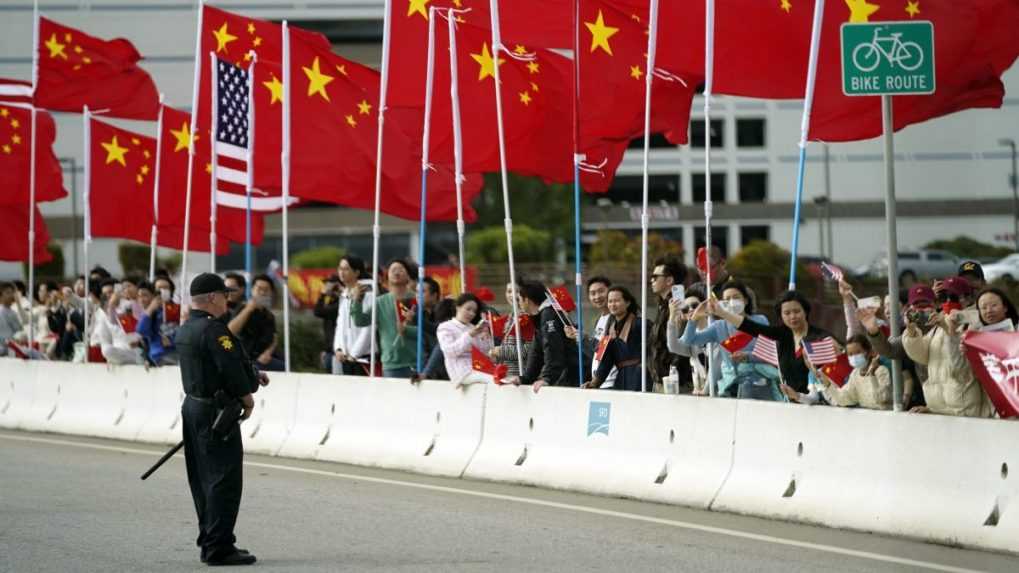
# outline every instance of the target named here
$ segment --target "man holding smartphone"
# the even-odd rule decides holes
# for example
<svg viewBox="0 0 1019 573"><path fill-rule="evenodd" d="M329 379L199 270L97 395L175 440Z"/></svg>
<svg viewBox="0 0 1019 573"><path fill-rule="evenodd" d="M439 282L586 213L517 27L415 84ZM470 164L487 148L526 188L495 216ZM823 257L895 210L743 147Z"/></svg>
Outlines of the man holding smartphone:
<svg viewBox="0 0 1019 573"><path fill-rule="evenodd" d="M662 257L655 260L652 274L650 278L652 292L656 295L658 311L648 342L649 376L648 385L660 384L663 378L669 375L671 367L676 367L679 373L681 390L689 393L692 389L692 381L691 368L687 360L683 360L679 355L671 353L668 349L667 329L670 312L669 304L673 297L673 286L684 286L687 273L686 266L673 257Z"/></svg>

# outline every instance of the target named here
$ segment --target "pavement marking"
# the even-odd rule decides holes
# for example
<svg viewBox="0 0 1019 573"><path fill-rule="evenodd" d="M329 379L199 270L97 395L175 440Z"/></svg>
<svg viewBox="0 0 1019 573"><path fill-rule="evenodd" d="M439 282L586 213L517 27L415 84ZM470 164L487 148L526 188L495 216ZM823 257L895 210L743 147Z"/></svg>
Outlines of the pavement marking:
<svg viewBox="0 0 1019 573"><path fill-rule="evenodd" d="M970 569L870 552L789 539L725 528L709 526L695 523L603 509L588 506L557 502L519 496L493 493L407 481L336 472L276 464L245 461L246 466L380 484L512 502L535 506L551 508L667 526L792 547L819 551L832 554L854 557L893 564L910 566L952 573L981 573L980 570ZM67 440L0 434L0 439L93 449L113 452L157 456L162 453L149 450L86 443ZM183 457L181 453L173 457Z"/></svg>

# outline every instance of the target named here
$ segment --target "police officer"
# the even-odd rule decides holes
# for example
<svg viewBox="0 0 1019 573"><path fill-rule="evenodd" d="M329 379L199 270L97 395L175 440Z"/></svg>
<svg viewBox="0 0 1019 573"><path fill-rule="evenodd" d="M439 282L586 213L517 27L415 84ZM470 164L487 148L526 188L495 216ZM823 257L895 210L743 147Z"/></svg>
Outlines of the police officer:
<svg viewBox="0 0 1019 573"><path fill-rule="evenodd" d="M268 378L256 372L238 339L231 334L225 322L229 289L218 275L203 272L193 280L190 287L191 307L189 318L180 328L176 336L183 386L186 396L182 406L183 432L188 479L199 522L198 544L201 548L201 560L211 565L247 565L256 562L255 556L235 546L234 530L242 494L242 441L236 423L225 432L212 430L221 405L213 398L222 390L221 398L238 400L243 406L242 420L249 417L254 407L252 393L268 383Z"/></svg>

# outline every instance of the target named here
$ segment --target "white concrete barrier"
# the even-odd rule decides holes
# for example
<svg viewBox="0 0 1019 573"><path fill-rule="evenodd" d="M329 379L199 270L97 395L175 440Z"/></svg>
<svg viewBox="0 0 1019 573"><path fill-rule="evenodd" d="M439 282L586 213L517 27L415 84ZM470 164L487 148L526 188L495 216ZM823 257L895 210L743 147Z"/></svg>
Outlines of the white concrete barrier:
<svg viewBox="0 0 1019 573"><path fill-rule="evenodd" d="M340 382L340 378L331 376L302 374L281 375L277 373L270 375L270 386L278 383L285 379L296 379L296 416L292 427L278 452L279 456L308 459L315 459L322 444L328 441L336 409L336 402L333 392L334 386Z"/></svg>
<svg viewBox="0 0 1019 573"><path fill-rule="evenodd" d="M713 509L918 538L923 540L1016 552L1019 547L1019 478L1008 473L1019 465L1019 424L1003 421L816 407L789 407L780 404L740 401L737 415L734 470L720 492Z"/></svg>
<svg viewBox="0 0 1019 573"><path fill-rule="evenodd" d="M298 392L304 375L269 373L270 385L259 389L254 395L255 407L251 417L240 425L245 452L267 455L278 455L295 424L297 418Z"/></svg>
<svg viewBox="0 0 1019 573"><path fill-rule="evenodd" d="M151 388L136 392L140 397L139 405L144 404L144 396L151 391L151 402L147 418L139 428L136 437L137 441L162 444L175 444L182 439L181 405L184 396L179 367L162 367L152 369L148 372L147 381L151 384Z"/></svg>
<svg viewBox="0 0 1019 573"><path fill-rule="evenodd" d="M423 473L460 477L480 443L486 385L477 383L458 391L451 382L429 381L413 384L403 379L382 379L373 382L366 378L352 377L324 377L329 379L328 392L335 407L328 438L322 442L317 454L318 459L362 465L408 470Z"/></svg>
<svg viewBox="0 0 1019 573"><path fill-rule="evenodd" d="M18 359L5 357L0 359L0 428L13 429L18 428L21 420L30 407L33 399L35 386L35 371L30 362Z"/></svg>
<svg viewBox="0 0 1019 573"><path fill-rule="evenodd" d="M37 361L24 361L23 363L27 374L26 379L31 386L30 388L25 385L16 386L16 391L20 392L22 396L30 395L27 406L23 411L16 427L23 430L36 431L47 431L51 418L55 415L61 390L61 381L56 375L56 370L49 367L53 364Z"/></svg>
<svg viewBox="0 0 1019 573"><path fill-rule="evenodd" d="M47 383L56 383L58 387L57 400L44 428L48 431L62 433L109 438L115 438L115 428L124 411L125 380L129 377L143 377L147 375L142 367L120 366L105 364L77 364L66 362L52 362L43 369Z"/></svg>

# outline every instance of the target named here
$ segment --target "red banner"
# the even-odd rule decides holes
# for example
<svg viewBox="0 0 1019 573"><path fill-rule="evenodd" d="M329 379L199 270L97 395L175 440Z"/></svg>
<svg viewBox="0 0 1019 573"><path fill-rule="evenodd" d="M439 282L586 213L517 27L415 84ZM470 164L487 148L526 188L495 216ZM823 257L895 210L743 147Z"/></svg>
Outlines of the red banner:
<svg viewBox="0 0 1019 573"><path fill-rule="evenodd" d="M967 332L963 340L967 357L976 377L991 400L1001 418L1011 418L1019 416L1019 333L1009 332Z"/></svg>
<svg viewBox="0 0 1019 573"><path fill-rule="evenodd" d="M292 296L301 303L301 308L313 308L317 299L321 292L324 279L335 272L335 269L318 269L291 270L289 277L289 286ZM445 266L429 266L424 268L424 274L433 278L439 283L442 297L457 297L460 293L460 273L458 268ZM466 266L468 291L474 292L478 291L477 270L474 266Z"/></svg>

